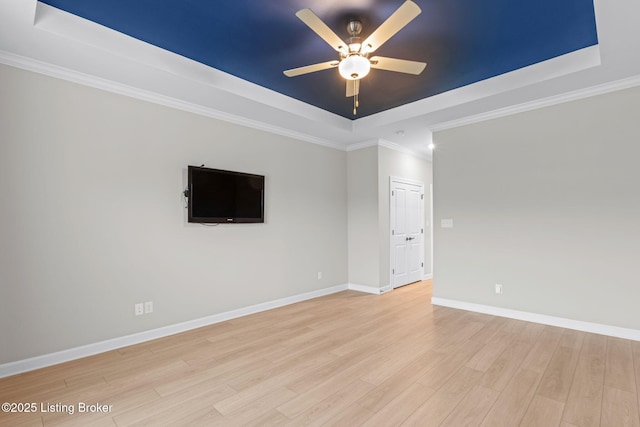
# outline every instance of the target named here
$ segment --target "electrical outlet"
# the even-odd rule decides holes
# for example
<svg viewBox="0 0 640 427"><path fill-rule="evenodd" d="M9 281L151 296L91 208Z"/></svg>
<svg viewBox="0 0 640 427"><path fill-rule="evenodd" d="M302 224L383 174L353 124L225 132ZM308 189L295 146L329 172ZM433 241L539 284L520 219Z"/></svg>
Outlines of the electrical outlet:
<svg viewBox="0 0 640 427"><path fill-rule="evenodd" d="M144 303L144 313L147 314L152 313L153 311L153 302L151 301L149 301Z"/></svg>
<svg viewBox="0 0 640 427"><path fill-rule="evenodd" d="M503 288L502 284L495 284L495 293L498 294L502 294L503 292Z"/></svg>
<svg viewBox="0 0 640 427"><path fill-rule="evenodd" d="M143 303L136 303L134 306L134 310L135 316L143 315L144 313L144 307Z"/></svg>
<svg viewBox="0 0 640 427"><path fill-rule="evenodd" d="M318 272L317 275L317 279L320 280L322 279L322 272Z"/></svg>

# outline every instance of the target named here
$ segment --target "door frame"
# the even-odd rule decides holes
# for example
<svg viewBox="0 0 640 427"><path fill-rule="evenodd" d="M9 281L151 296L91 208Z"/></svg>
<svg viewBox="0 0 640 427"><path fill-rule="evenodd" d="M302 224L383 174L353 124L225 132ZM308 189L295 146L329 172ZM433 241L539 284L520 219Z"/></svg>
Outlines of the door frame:
<svg viewBox="0 0 640 427"><path fill-rule="evenodd" d="M389 176L388 200L389 218L388 226L389 248L389 281L390 289L392 290L396 288L393 271L394 267L394 255L392 233L393 226L392 215L392 190L394 181L395 182L403 184L421 186L422 202L421 216L420 220L423 227L425 222L425 209L424 205L425 197L425 187L423 182L416 180L395 176ZM422 234L423 241L420 249L422 262L422 273L420 277L422 281L424 277L425 236L424 230Z"/></svg>
<svg viewBox="0 0 640 427"><path fill-rule="evenodd" d="M429 185L430 189L430 215L429 219L430 241L430 267L431 271L428 277L424 278L433 278L434 272L434 240L433 235L434 231L433 218L433 185L432 183Z"/></svg>

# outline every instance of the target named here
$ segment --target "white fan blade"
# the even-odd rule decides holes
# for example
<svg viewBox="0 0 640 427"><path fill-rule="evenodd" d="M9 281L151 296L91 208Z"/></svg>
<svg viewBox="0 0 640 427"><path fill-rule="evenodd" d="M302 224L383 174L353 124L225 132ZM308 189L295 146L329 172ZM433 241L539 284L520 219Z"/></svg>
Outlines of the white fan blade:
<svg viewBox="0 0 640 427"><path fill-rule="evenodd" d="M339 52L347 53L348 49L348 45L327 26L314 12L309 9L302 9L295 14L300 19L334 49Z"/></svg>
<svg viewBox="0 0 640 427"><path fill-rule="evenodd" d="M427 64L423 62L419 62L399 59L375 56L375 57L370 58L371 68L379 69L410 74L419 75L425 68Z"/></svg>
<svg viewBox="0 0 640 427"><path fill-rule="evenodd" d="M369 53L374 51L399 31L417 16L421 13L420 7L411 0L408 0L399 8L384 22L362 43L363 48L363 53Z"/></svg>
<svg viewBox="0 0 640 427"><path fill-rule="evenodd" d="M347 80L346 83L346 97L352 97L359 94L360 84L360 80Z"/></svg>
<svg viewBox="0 0 640 427"><path fill-rule="evenodd" d="M340 64L338 60L331 61L310 65L288 70L284 71L284 74L288 77L292 77L328 69L336 67Z"/></svg>

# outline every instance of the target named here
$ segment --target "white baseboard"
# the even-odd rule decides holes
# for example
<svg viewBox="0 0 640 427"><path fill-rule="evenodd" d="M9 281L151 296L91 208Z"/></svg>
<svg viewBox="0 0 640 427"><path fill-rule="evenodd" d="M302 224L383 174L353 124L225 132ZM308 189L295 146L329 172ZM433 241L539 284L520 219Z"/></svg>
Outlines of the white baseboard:
<svg viewBox="0 0 640 427"><path fill-rule="evenodd" d="M442 306L498 316L548 325L609 336L627 339L636 341L640 341L640 330L631 329L608 325L581 321L551 316L478 304L435 297L432 297L431 302L433 305Z"/></svg>
<svg viewBox="0 0 640 427"><path fill-rule="evenodd" d="M423 280L433 279L431 278L433 278L433 274L426 274L423 276Z"/></svg>
<svg viewBox="0 0 640 427"><path fill-rule="evenodd" d="M348 285L348 289L361 292L378 295L382 293L380 288L365 285L353 284L349 283Z"/></svg>
<svg viewBox="0 0 640 427"><path fill-rule="evenodd" d="M2 378L37 369L73 360L164 337L202 327L244 316L299 302L350 289L348 285L344 284L254 305L177 324L125 336L31 358L0 365L0 378Z"/></svg>

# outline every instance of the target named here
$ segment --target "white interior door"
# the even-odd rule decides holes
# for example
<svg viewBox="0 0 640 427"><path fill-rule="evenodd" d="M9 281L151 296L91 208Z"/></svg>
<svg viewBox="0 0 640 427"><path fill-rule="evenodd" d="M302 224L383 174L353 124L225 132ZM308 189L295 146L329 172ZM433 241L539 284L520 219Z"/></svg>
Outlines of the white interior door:
<svg viewBox="0 0 640 427"><path fill-rule="evenodd" d="M391 269L391 283L394 288L421 280L424 275L424 184L413 181L392 177L390 183L390 215Z"/></svg>

